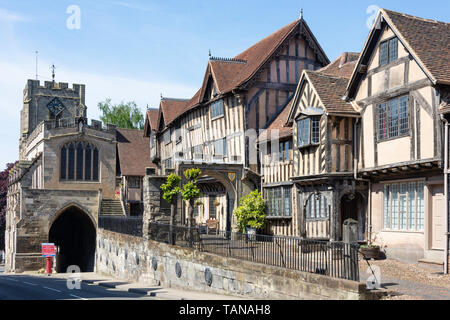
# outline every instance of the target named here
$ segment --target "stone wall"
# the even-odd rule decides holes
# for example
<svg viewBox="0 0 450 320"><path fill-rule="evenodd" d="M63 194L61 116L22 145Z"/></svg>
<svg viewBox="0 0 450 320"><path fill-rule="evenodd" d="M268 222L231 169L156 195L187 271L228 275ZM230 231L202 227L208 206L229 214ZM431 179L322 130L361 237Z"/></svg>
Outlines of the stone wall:
<svg viewBox="0 0 450 320"><path fill-rule="evenodd" d="M99 229L97 236L96 263L95 270L99 273L116 277L126 280L172 287L222 294L227 294L252 298L275 299L359 299L372 298L367 293L363 283L331 278L329 277L228 258L191 249L178 247Z"/></svg>

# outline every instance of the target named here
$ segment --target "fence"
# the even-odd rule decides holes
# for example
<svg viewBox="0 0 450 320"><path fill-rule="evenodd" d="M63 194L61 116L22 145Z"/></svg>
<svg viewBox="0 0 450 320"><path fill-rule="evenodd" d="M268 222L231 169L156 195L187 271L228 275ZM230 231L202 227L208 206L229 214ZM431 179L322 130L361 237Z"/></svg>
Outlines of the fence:
<svg viewBox="0 0 450 320"><path fill-rule="evenodd" d="M256 235L248 235L240 233L221 231L213 234L209 233L207 228L189 228L185 226L173 226L152 222L149 226L149 239L184 247L194 248L201 251L254 262L301 271L326 275L332 277L359 281L358 254L359 244L350 244L339 242L318 241L291 237Z"/></svg>
<svg viewBox="0 0 450 320"><path fill-rule="evenodd" d="M98 227L106 230L135 236L142 237L142 226L143 220L142 216L130 217L118 216L120 217L112 216L99 216L98 221Z"/></svg>

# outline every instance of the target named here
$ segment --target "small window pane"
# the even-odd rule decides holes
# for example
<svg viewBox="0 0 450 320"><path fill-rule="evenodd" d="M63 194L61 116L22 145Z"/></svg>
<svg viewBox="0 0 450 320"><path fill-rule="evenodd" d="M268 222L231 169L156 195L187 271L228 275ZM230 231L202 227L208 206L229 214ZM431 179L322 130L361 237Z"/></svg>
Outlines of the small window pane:
<svg viewBox="0 0 450 320"><path fill-rule="evenodd" d="M392 229L398 229L398 212L399 214L398 205L398 185L393 185L392 188L392 205L391 212L392 216L391 217L392 225Z"/></svg>
<svg viewBox="0 0 450 320"><path fill-rule="evenodd" d="M409 183L408 196L408 213L409 211L408 220L408 229L410 230L414 230L415 228L416 204L416 183Z"/></svg>
<svg viewBox="0 0 450 320"><path fill-rule="evenodd" d="M305 145L310 144L310 120L311 119L308 118L304 119L304 138L303 140Z"/></svg>
<svg viewBox="0 0 450 320"><path fill-rule="evenodd" d="M92 162L92 150L90 145L87 145L85 151L85 180L91 180Z"/></svg>
<svg viewBox="0 0 450 320"><path fill-rule="evenodd" d="M96 149L94 149L93 156L93 179L94 181L98 181L99 177L99 161L98 150Z"/></svg>
<svg viewBox="0 0 450 320"><path fill-rule="evenodd" d="M378 107L378 139L382 140L387 138L387 118L386 107L386 103L381 103Z"/></svg>
<svg viewBox="0 0 450 320"><path fill-rule="evenodd" d="M399 219L400 227L399 225L400 230L406 230L406 219L407 215L406 208L407 186L406 184L402 184L400 185L399 202Z"/></svg>
<svg viewBox="0 0 450 320"><path fill-rule="evenodd" d="M417 186L417 231L423 231L424 229L424 184L423 182L419 182Z"/></svg>
<svg viewBox="0 0 450 320"><path fill-rule="evenodd" d="M387 41L380 43L380 53L379 51L380 59L380 66L386 65L388 62L388 43Z"/></svg>
<svg viewBox="0 0 450 320"><path fill-rule="evenodd" d="M83 145L80 143L77 144L76 157L76 180L83 180Z"/></svg>
<svg viewBox="0 0 450 320"><path fill-rule="evenodd" d="M74 144L70 144L68 151L68 180L74 180L75 162L75 149Z"/></svg>
<svg viewBox="0 0 450 320"><path fill-rule="evenodd" d="M389 40L389 62L393 62L393 61L397 60L398 54L398 39L396 38Z"/></svg>
<svg viewBox="0 0 450 320"><path fill-rule="evenodd" d="M319 143L320 141L320 118L316 118L318 117L312 119L312 143L315 144Z"/></svg>
<svg viewBox="0 0 450 320"><path fill-rule="evenodd" d="M304 145L303 136L303 120L299 120L301 121L298 121L298 128L297 132L298 140L298 146L302 146Z"/></svg>
<svg viewBox="0 0 450 320"><path fill-rule="evenodd" d="M386 185L384 188L384 228L386 229L390 229L390 214L389 216L390 208L389 198L390 196L390 186Z"/></svg>
<svg viewBox="0 0 450 320"><path fill-rule="evenodd" d="M408 106L408 96L404 96L400 98L400 134L407 134L409 129Z"/></svg>
<svg viewBox="0 0 450 320"><path fill-rule="evenodd" d="M292 205L291 192L291 188L289 187L285 187L283 188L284 194L284 210L283 212L285 216L291 216L292 214Z"/></svg>
<svg viewBox="0 0 450 320"><path fill-rule="evenodd" d="M67 157L67 150L65 146L61 149L61 158L60 175L62 180L66 179L66 173L67 165L66 167Z"/></svg>
<svg viewBox="0 0 450 320"><path fill-rule="evenodd" d="M390 138L395 137L399 135L399 122L398 103L398 99L393 99L388 102L389 107L389 136Z"/></svg>

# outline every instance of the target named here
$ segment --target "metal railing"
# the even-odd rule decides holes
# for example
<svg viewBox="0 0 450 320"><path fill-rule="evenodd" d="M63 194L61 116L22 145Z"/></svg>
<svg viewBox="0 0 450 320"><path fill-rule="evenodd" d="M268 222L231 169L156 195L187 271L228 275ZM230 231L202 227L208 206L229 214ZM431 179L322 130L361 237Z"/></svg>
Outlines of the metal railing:
<svg viewBox="0 0 450 320"><path fill-rule="evenodd" d="M130 217L118 216L120 217L112 216L99 216L98 221L98 227L106 230L130 235L139 237L143 237L142 236L143 216Z"/></svg>
<svg viewBox="0 0 450 320"><path fill-rule="evenodd" d="M194 248L201 251L244 260L295 270L324 275L336 278L359 281L358 254L359 245L340 242L310 240L292 237L257 235L250 235L239 233L222 231L209 233L207 229L202 227L190 228L183 226L173 226L151 222L149 226L149 239L156 241L184 247Z"/></svg>

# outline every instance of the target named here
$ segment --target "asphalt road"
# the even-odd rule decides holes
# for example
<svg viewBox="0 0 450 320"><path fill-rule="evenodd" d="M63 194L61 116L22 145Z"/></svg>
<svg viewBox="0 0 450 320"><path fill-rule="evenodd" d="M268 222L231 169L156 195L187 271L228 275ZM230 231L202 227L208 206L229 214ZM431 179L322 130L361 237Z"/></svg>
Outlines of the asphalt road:
<svg viewBox="0 0 450 320"><path fill-rule="evenodd" d="M48 277L28 275L20 275L0 273L0 300L137 300L153 300L153 298L142 294L132 293L81 282L81 289L69 289L67 285L67 280L55 278L50 276Z"/></svg>

